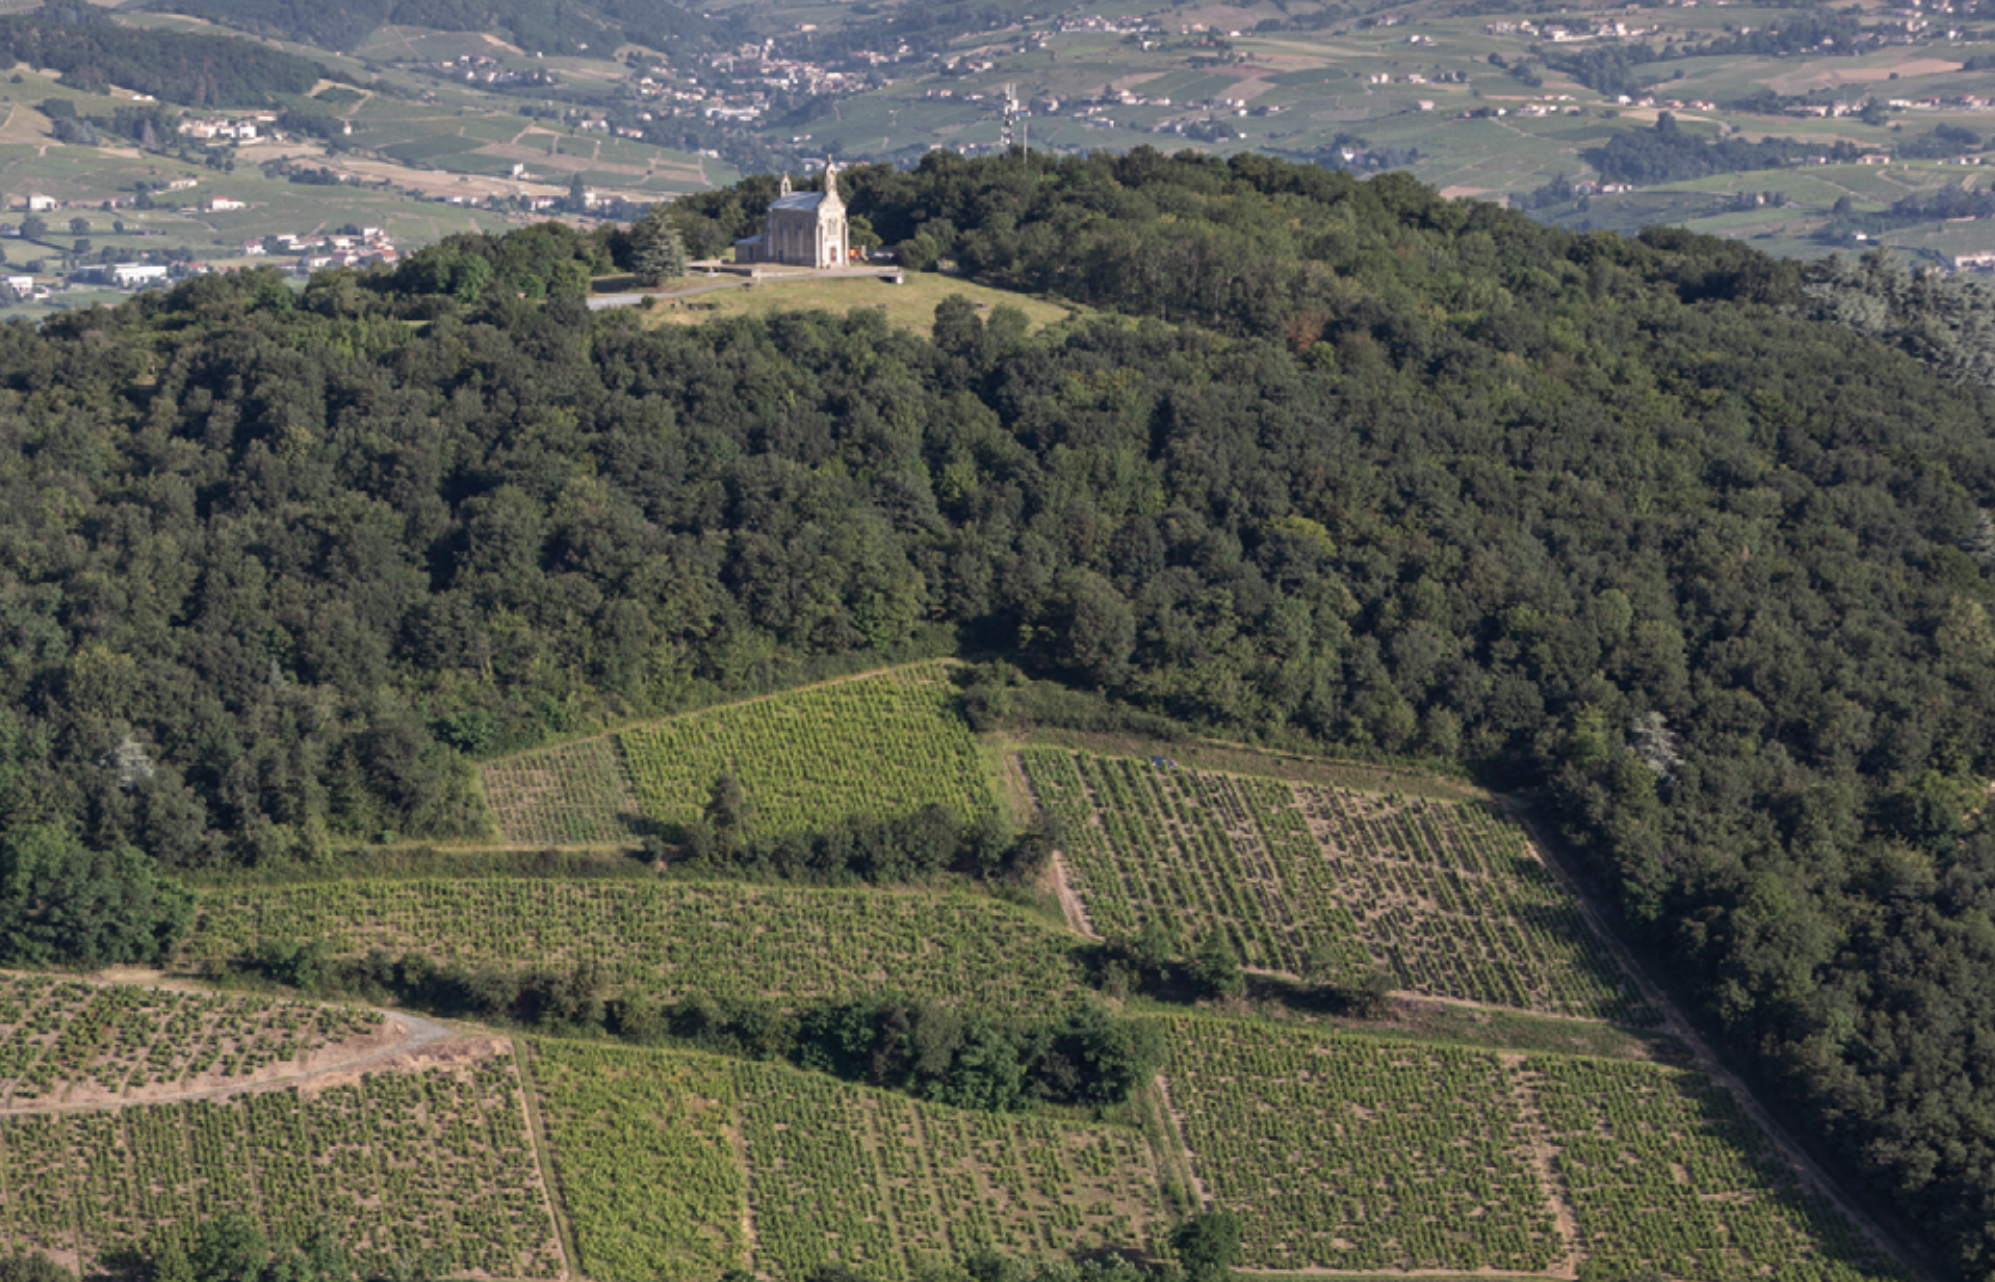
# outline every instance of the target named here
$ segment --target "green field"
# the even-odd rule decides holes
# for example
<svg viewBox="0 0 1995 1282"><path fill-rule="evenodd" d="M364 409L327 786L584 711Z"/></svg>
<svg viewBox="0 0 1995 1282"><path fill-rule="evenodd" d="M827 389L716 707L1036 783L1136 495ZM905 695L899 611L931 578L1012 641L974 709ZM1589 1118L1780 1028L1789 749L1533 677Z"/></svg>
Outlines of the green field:
<svg viewBox="0 0 1995 1282"><path fill-rule="evenodd" d="M965 1112L840 1083L782 1066L722 1061L685 1053L625 1051L538 1041L533 1069L583 1270L599 1282L701 1281L743 1264L766 1276L796 1282L832 1259L896 1281L918 1275L922 1267L992 1248L1029 1260L1100 1247L1149 1245L1165 1207L1144 1135L1131 1128L1070 1123L1043 1116Z"/></svg>
<svg viewBox="0 0 1995 1282"><path fill-rule="evenodd" d="M775 1063L540 1038L526 1066L553 1188L575 1255L565 1267L596 1282L704 1282L733 1267L792 1282L835 1262L896 1282L988 1247L1030 1260L1104 1249L1154 1252L1185 1207L1230 1206L1244 1215L1243 1266L1266 1270L1568 1276L1579 1265L1720 1282L1865 1282L1899 1278L1719 1089L1697 1074L1637 1060L1568 1055L1557 1035L1506 1041L1526 1016L1453 1005L1422 1041L1257 1018L1266 1011L1159 1015L1169 1053L1160 1081L1105 1117L962 1111ZM1608 1033L1594 1018L1638 1014L1624 982L1519 830L1453 785L1299 760L1267 761L1224 745L1186 751L1201 769L1036 745L1020 753L1032 790L1067 823L1066 854L1095 925L1118 934L1163 911L1188 930L1227 929L1257 964L1293 971L1312 951L1390 967L1408 987L1564 1014L1535 1023ZM378 949L511 972L595 965L609 995L660 1002L691 993L801 1003L900 993L999 1016L1044 1018L1085 993L1077 939L1025 911L978 894L635 880L489 878L223 888L203 892L185 967L239 958L265 940L317 938L339 957ZM280 1229L319 1215L378 1261L421 1251L501 1277L550 1278L564 1267L540 1191L510 1055L483 1041L481 1057L335 1087L312 1099L286 1089L202 1104L131 1104L121 1112L0 1119L0 1158L49 1189L0 1208L12 1240L47 1244L69 1222L90 1259L184 1214L186 1206L244 1206ZM921 666L680 717L644 742L698 780L713 760L772 762L770 778L813 779L830 742L960 746L961 760L931 777L986 785L979 747L950 709L940 667ZM108 996L79 984L0 985L0 1073L37 1037L41 1061L73 1039L71 1078L132 1080L143 1055L121 1039L157 1011L241 1009L313 1034L312 1009L250 999ZM634 815L634 793L592 795L592 824ZM361 1179L383 1186L394 1214L382 1216L355 1189ZM109 1196L143 1170L151 1180L136 1201ZM1621 1033L1612 1053L1640 1056L1653 1043ZM619 759L597 738L596 775ZM313 1155L280 1170L279 1152Z"/></svg>
<svg viewBox="0 0 1995 1282"><path fill-rule="evenodd" d="M185 959L189 964L243 957L262 940L322 938L335 955L355 956L376 948L516 971L594 962L616 989L670 997L696 991L718 997L849 998L887 990L1016 1011L1058 1007L1075 993L1078 977L1069 938L1015 907L978 895L643 881L580 882L493 879L472 881L362 881L206 893Z"/></svg>
<svg viewBox="0 0 1995 1282"><path fill-rule="evenodd" d="M639 817L669 830L699 818L720 775L733 772L755 809L754 833L770 837L821 830L828 820L863 815L885 818L940 803L965 819L994 807L989 770L955 704L945 664L927 663L694 713L619 733L613 754L601 738L491 762L482 772L486 797L502 834L511 842L630 840L632 802Z"/></svg>
<svg viewBox="0 0 1995 1282"><path fill-rule="evenodd" d="M1155 1250L1179 1206L1237 1207L1247 1224L1243 1264L1258 1269L1567 1275L1582 1262L1716 1282L1864 1282L1896 1276L1730 1101L1701 1076L1635 1059L1588 1058L1608 1024L1655 1019L1521 831L1462 785L1188 745L1188 765L1037 743L1017 755L1034 798L1063 821L1068 872L1094 929L1117 938L1160 916L1190 939L1223 929L1255 967L1351 977L1382 966L1402 989L1489 1005L1439 1007L1454 1019L1396 1024L1424 1042L1211 1013L1166 1016L1167 1069L1108 1123L958 1111L776 1064L541 1040L530 1065L556 1184L581 1273L600 1282L696 1281L739 1266L787 1282L834 1262L895 1282L987 1246L1030 1259L1100 1248ZM608 994L648 1003L690 995L803 1003L894 993L1002 1016L1043 1017L1086 994L1080 941L1031 914L980 894L676 881L486 877L207 890L184 966L241 958L263 940L319 938L339 957L379 950L516 973L594 964ZM960 719L944 666L932 662L713 709L487 764L483 780L513 842L626 845L642 825L690 819L721 768L735 770L774 830L804 832L827 815L991 798L996 760ZM1490 1006L1554 1014L1567 1039ZM1653 1042L1618 1033L1611 1054L1645 1056Z"/></svg>
<svg viewBox="0 0 1995 1282"><path fill-rule="evenodd" d="M1301 975L1312 957L1346 977L1379 965L1407 990L1547 1012L1646 1023L1654 1017L1588 928L1575 903L1515 827L1476 804L1387 796L1046 748L1029 748L1020 757L1040 804L1063 818L1073 879L1095 929L1111 937L1132 937L1148 919L1170 922L1191 937L1224 929L1250 966Z"/></svg>

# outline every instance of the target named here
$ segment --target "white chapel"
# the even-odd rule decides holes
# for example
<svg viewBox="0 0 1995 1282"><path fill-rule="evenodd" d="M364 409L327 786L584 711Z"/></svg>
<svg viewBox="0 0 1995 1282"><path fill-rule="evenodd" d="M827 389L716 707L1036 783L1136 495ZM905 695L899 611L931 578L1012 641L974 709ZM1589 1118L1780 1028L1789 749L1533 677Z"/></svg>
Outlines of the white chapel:
<svg viewBox="0 0 1995 1282"><path fill-rule="evenodd" d="M836 166L827 164L822 192L793 192L789 176L783 178L778 199L768 207L763 233L735 242L735 258L738 263L769 263L821 268L845 266L850 259L845 207L836 187Z"/></svg>

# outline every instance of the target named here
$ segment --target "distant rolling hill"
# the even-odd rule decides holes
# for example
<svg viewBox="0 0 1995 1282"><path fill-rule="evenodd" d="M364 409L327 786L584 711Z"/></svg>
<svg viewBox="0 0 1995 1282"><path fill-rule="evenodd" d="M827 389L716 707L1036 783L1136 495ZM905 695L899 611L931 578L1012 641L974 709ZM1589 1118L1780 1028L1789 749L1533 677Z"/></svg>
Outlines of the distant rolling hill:
<svg viewBox="0 0 1995 1282"><path fill-rule="evenodd" d="M191 15L257 33L343 51L354 48L380 27L391 24L454 31L485 32L501 36L527 50L568 54L593 46L629 41L656 47L718 40L722 25L665 0L593 0L579 4L556 4L543 0L357 0L341 5L325 5L306 0L154 0L146 8Z"/></svg>

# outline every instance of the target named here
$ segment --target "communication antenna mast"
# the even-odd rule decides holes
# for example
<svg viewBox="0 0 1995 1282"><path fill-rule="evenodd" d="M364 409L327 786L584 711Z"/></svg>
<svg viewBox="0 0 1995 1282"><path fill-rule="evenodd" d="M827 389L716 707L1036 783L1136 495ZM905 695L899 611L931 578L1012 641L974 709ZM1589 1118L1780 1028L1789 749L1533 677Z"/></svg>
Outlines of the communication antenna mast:
<svg viewBox="0 0 1995 1282"><path fill-rule="evenodd" d="M1006 83L1003 87L1003 127L1001 140L1004 151L1008 154L1018 141L1017 137L1020 114L1015 83Z"/></svg>

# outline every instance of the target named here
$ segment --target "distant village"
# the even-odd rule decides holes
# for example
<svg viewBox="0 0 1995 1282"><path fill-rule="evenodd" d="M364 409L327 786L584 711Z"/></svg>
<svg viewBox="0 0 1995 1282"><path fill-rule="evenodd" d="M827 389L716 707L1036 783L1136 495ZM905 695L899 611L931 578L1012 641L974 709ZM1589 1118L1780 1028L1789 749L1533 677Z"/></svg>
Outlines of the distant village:
<svg viewBox="0 0 1995 1282"><path fill-rule="evenodd" d="M132 206L132 197L90 201L61 201L35 191L10 200L11 211L27 215L19 223L0 225L0 237L29 237L64 264L59 270L8 274L0 279L17 300L47 300L62 288L111 288L139 290L218 270L217 265L181 252L142 250L128 259L109 246L97 251L96 261L81 261L75 251L65 251L48 240L58 231L54 225L37 228L44 215L101 213ZM235 259L261 258L302 273L340 266L395 265L402 255L382 227L366 226L325 233L277 232L240 242L239 254L229 260L229 267L240 265ZM249 207L243 200L217 195L200 199L196 208L208 212L235 212ZM162 185L163 190L184 191L198 186L198 180L184 177Z"/></svg>
<svg viewBox="0 0 1995 1282"><path fill-rule="evenodd" d="M695 65L669 65L668 55L629 52L615 102L554 111L523 105L522 116L554 115L574 130L656 142L650 127L668 120L699 120L725 148L728 136L749 136L810 100L876 90L916 70L941 73L918 90L922 99L997 107L1003 96L979 81L951 88L949 78L989 76L1008 57L1045 49L1058 36L1109 36L1144 49L1174 47L1182 40L1215 46L1222 60L1242 61L1225 42L1244 32L1209 23L1077 14L998 34L980 48L931 56L901 44L808 57L817 29L804 21L792 33L701 57ZM28 237L47 249L46 270L4 277L16 296L41 297L64 287L141 289L257 259L304 274L327 267L397 263L402 253L380 227L349 227L331 234L276 231L240 241L237 252L213 250L220 267L180 249L119 251L134 239L99 240L91 251L65 248L49 234ZM1031 94L1015 103L1022 118L1056 116L1101 128L1139 129L1203 143L1240 137L1230 119L1273 116L1285 107L1227 95L1185 100L1138 88L1104 89L1098 96ZM142 208L161 195L199 212L234 213L251 208L239 197L199 192L199 178L182 177L105 200L67 202L38 192L16 193L9 205L33 218ZM318 141L354 133L351 121L326 117L323 130L267 110L183 116L175 126L183 139L211 147L287 141L287 127L303 127ZM633 217L636 210L619 197L579 186L565 194L472 194L403 188L409 197L498 212ZM395 64L442 80L521 92L561 83L559 72L477 53ZM1482 31L1543 44L1639 41L1658 29L1611 17L1491 19ZM1987 0L1909 0L1886 27L1866 30L1866 41L1911 43L1959 34L1955 26ZM1776 109L1799 117L1854 117L1877 105L1905 111L1988 111L1995 97L1961 94L1948 97L1782 101ZM1539 93L1531 100L1475 103L1450 112L1454 119L1588 114L1570 93ZM1429 70L1373 71L1363 77L1368 92L1383 86L1466 86L1469 72ZM266 175L308 183L345 184L362 180L338 168L295 159L264 164ZM1718 104L1705 99L1623 94L1600 99L1603 106L1716 113ZM1405 162L1340 139L1319 154L1321 163L1363 170ZM1627 183L1580 180L1571 185L1577 197L1628 192ZM1950 270L1995 271L1995 254L1969 254L1948 262ZM1356 23L1376 35L1401 24L1399 15L1385 14ZM1001 142L936 143L966 155L995 151ZM1726 7L1732 0L1664 0L1675 7ZM1428 34L1394 35L1391 40L1418 48L1436 43ZM509 176L516 182L548 182L516 164ZM1415 111L1433 112L1442 96L1411 101ZM1891 154L1862 154L1860 164L1888 164ZM1963 154L1943 163L1982 165L1980 155ZM0 225L0 236L27 236L23 227ZM1789 163L1831 163L1822 155Z"/></svg>

